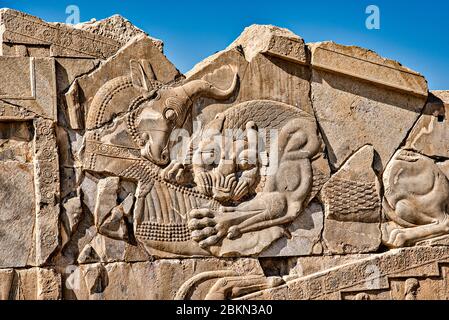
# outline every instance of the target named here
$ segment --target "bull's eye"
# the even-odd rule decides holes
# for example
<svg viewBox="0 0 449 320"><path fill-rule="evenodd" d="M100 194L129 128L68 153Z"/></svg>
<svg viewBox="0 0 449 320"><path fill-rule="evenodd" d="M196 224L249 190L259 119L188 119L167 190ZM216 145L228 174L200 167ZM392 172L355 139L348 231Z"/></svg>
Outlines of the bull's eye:
<svg viewBox="0 0 449 320"><path fill-rule="evenodd" d="M164 117L169 121L175 121L176 117L176 113L173 109L169 108L167 108L164 112Z"/></svg>

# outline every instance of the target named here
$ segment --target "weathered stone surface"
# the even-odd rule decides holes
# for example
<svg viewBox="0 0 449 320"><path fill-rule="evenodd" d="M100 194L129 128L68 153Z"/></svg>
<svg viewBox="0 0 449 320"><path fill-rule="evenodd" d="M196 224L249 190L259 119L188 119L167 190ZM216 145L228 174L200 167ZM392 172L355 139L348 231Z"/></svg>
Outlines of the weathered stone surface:
<svg viewBox="0 0 449 320"><path fill-rule="evenodd" d="M64 297L86 300L114 300L123 298L139 300L173 300L177 294L186 293L186 298L197 300L205 297L212 283L219 278L220 273L224 271L231 271L241 275L261 275L264 273L255 259L224 260L212 259L185 259L183 260L161 260L153 262L148 262L129 264L125 263L97 264L83 265L73 273L66 275L65 281L68 285L64 293ZM194 282L197 287L190 291L184 283L196 275L209 272L209 276L200 277Z"/></svg>
<svg viewBox="0 0 449 320"><path fill-rule="evenodd" d="M321 205L318 203L312 202L302 215L296 219L288 229L291 235L291 238L283 239L279 240L261 254L260 257L280 257L297 256L320 255L323 250L321 244L321 238L324 222L324 214Z"/></svg>
<svg viewBox="0 0 449 320"><path fill-rule="evenodd" d="M216 299L312 299L357 300L447 298L447 267L449 263L449 169L446 118L449 95L447 91L429 93L423 76L367 50L328 42L308 45L291 31L273 26L250 26L225 49L205 59L183 76L162 52L163 41L152 38L120 15L75 26L45 21L10 9L0 9L0 299Z"/></svg>
<svg viewBox="0 0 449 320"><path fill-rule="evenodd" d="M357 299L369 300L401 298L405 300L408 294L413 295L417 293L411 282L397 286L397 283L422 275L426 280L428 289L430 282L435 289L446 285L446 269L440 269L439 264L444 264L448 257L448 247L433 248L429 247L417 247L391 251L387 253L375 255L353 261L327 270L289 280L283 285L246 296L242 299L272 299L276 298L282 300L342 300L346 298L354 299L358 295ZM389 279L402 279L396 282ZM403 287L412 287L407 290ZM438 279L432 281L429 279Z"/></svg>
<svg viewBox="0 0 449 320"><path fill-rule="evenodd" d="M124 45L129 41L136 36L141 35L147 35L144 31L140 29L133 25L130 21L123 17L119 15L115 15L108 18L98 21L94 20L76 25L75 24L75 28L77 28L88 31L92 33L112 39L116 41L122 45ZM158 39L151 38L155 46L158 47L161 52L163 51L163 42Z"/></svg>
<svg viewBox="0 0 449 320"><path fill-rule="evenodd" d="M34 240L33 233L35 222L35 202L33 178L33 170L32 165L6 161L0 164L0 188L1 192L0 211L1 220L0 229L1 240L0 243L0 268L26 267L34 246L33 241Z"/></svg>
<svg viewBox="0 0 449 320"><path fill-rule="evenodd" d="M304 40L289 30L270 25L253 25L246 28L242 33L228 48L234 48L240 46L243 50L245 57L250 62L257 54L262 53L298 63L303 64L308 64L308 55Z"/></svg>
<svg viewBox="0 0 449 320"><path fill-rule="evenodd" d="M32 137L33 139L32 126L29 122L0 122L0 161L16 161L22 163L28 163L32 161L33 154Z"/></svg>
<svg viewBox="0 0 449 320"><path fill-rule="evenodd" d="M439 165L432 159L419 153L401 149L395 155L388 165L383 176L383 183L385 190L383 205L385 215L390 219L384 230L384 243L389 247L400 247L413 245L421 241L447 235L448 223L446 210L449 199L449 180L442 170L446 171L447 163Z"/></svg>
<svg viewBox="0 0 449 320"><path fill-rule="evenodd" d="M227 108L241 102L259 99L264 99L282 102L292 105L312 114L313 112L310 100L310 81L311 73L307 64L309 63L306 45L300 37L295 35L289 30L267 25L254 25L245 29L241 36L237 39L226 49L217 53L201 62L186 74L187 79L199 79L203 77L222 88L222 83L229 83L229 79L232 79L233 73L237 73L240 81L240 89L233 98L218 105L207 99L201 99L194 104L192 119L207 123L218 113L223 111Z"/></svg>
<svg viewBox="0 0 449 320"><path fill-rule="evenodd" d="M87 75L78 78L66 95L67 104L69 109L76 108L78 113L83 112L87 116L91 104L98 90L109 81L117 78L131 75L130 61L141 61L148 68L147 72L151 72L154 79L162 83L167 83L178 79L180 76L179 72L155 46L150 38L141 34L135 38L104 63L95 71ZM77 119L76 116L70 122L78 124L74 128L79 128L81 123L84 123L84 119ZM117 105L121 102L114 101Z"/></svg>
<svg viewBox="0 0 449 320"><path fill-rule="evenodd" d="M57 248L59 244L60 184L58 153L55 131L53 121L41 119L36 119L34 123L35 136L34 141L34 176L36 200L36 212L35 229L34 229L36 240L35 244L36 266L41 266L45 264L53 253Z"/></svg>
<svg viewBox="0 0 449 320"><path fill-rule="evenodd" d="M36 268L37 276L37 300L56 300L61 299L61 275L50 269Z"/></svg>
<svg viewBox="0 0 449 320"><path fill-rule="evenodd" d="M56 61L57 83L58 87L58 93L64 93L73 82L75 79L91 72L100 64L100 60L96 59L84 59L62 58L57 58Z"/></svg>
<svg viewBox="0 0 449 320"><path fill-rule="evenodd" d="M1 293L0 300L57 300L62 298L61 275L53 269L35 268L30 269L0 270L0 278L2 281L0 287Z"/></svg>
<svg viewBox="0 0 449 320"><path fill-rule="evenodd" d="M125 261L126 262L137 262L148 261L150 256L141 247L131 245L122 241L112 239L99 234L97 234L88 245L85 246L78 257L78 263L84 264L88 263L99 262L108 263Z"/></svg>
<svg viewBox="0 0 449 320"><path fill-rule="evenodd" d="M20 44L49 47L50 56L57 57L98 58L105 59L113 55L120 47L120 43L109 38L86 31L76 29L71 26L59 23L48 23L38 18L10 9L0 9L1 33L0 35L2 43Z"/></svg>
<svg viewBox="0 0 449 320"><path fill-rule="evenodd" d="M341 168L338 172L334 174L321 190L320 196L324 204L326 218L324 224L324 232L323 237L327 248L330 252L338 254L376 252L379 247L381 240L380 222L381 218L381 203L379 182L372 167L374 159L374 150L372 146L365 146L353 155Z"/></svg>
<svg viewBox="0 0 449 320"><path fill-rule="evenodd" d="M312 103L326 143L330 162L334 169L338 169L351 155L366 144L372 144L379 156L376 165L377 169L381 171L404 140L423 109L427 96L427 84L423 77L401 66L397 63L380 57L371 51L355 47L347 47L331 43L309 44L312 52Z"/></svg>
<svg viewBox="0 0 449 320"><path fill-rule="evenodd" d="M427 104L423 111L423 113L413 128L406 142L406 148L411 149L431 157L436 157L449 158L449 149L448 140L449 136L447 115L449 111L449 91L436 91L431 93Z"/></svg>
<svg viewBox="0 0 449 320"><path fill-rule="evenodd" d="M428 94L427 82L423 76L403 66L398 62L380 57L375 52L354 46L345 46L330 42L309 44L312 52L312 65L314 68L350 76L358 79L419 96L426 98Z"/></svg>
<svg viewBox="0 0 449 320"><path fill-rule="evenodd" d="M0 76L0 119L5 120L22 120L40 116L51 119L56 119L57 115L56 79L54 59L50 58L6 57L0 57L0 69L4 70Z"/></svg>
<svg viewBox="0 0 449 320"><path fill-rule="evenodd" d="M14 277L14 270L12 269L3 269L5 270L0 270L0 300L9 300L10 298L10 294L13 281Z"/></svg>

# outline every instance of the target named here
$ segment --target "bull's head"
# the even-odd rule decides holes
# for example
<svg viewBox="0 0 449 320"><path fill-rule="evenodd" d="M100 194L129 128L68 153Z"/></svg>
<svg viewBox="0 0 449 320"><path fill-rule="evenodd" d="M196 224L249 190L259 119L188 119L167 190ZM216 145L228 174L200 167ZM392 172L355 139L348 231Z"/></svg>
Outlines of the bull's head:
<svg viewBox="0 0 449 320"><path fill-rule="evenodd" d="M133 68L133 82L137 85L142 86L148 93L148 98L140 106L136 112L130 115L132 121L135 127L135 139L141 148L142 156L154 163L163 166L168 164L170 160L169 153L169 141L172 131L177 128L182 128L185 122L195 100L202 97L220 100L225 100L231 97L237 87L238 77L236 74L230 87L225 90L221 90L205 80L194 80L175 87L163 87L158 89L153 86L154 82L147 78L146 72L138 68Z"/></svg>

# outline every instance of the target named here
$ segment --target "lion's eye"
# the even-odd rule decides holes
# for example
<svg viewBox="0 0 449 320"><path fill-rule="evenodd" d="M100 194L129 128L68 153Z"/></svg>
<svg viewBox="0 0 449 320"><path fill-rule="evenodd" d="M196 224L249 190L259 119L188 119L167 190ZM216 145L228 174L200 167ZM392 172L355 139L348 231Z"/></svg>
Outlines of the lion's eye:
<svg viewBox="0 0 449 320"><path fill-rule="evenodd" d="M167 108L164 113L165 120L166 119L170 121L174 121L176 118L176 113L173 109L169 108Z"/></svg>

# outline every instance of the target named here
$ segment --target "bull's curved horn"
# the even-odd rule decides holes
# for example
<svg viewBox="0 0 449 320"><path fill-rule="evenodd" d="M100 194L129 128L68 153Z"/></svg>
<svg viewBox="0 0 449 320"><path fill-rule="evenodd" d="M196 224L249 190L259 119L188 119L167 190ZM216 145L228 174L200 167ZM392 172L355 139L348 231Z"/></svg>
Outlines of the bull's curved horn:
<svg viewBox="0 0 449 320"><path fill-rule="evenodd" d="M224 100L230 98L234 92L237 86L238 82L238 74L235 74L233 81L231 85L228 89L224 90L220 89L216 87L212 84L204 80L194 80L187 83L182 86L183 89L186 93L192 100L201 96L215 99L220 100Z"/></svg>

